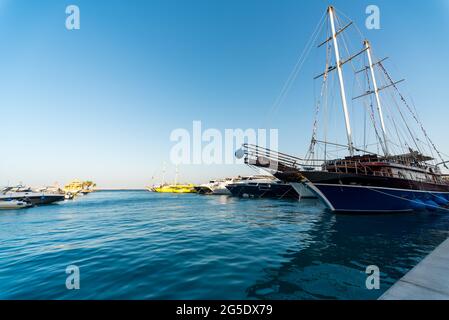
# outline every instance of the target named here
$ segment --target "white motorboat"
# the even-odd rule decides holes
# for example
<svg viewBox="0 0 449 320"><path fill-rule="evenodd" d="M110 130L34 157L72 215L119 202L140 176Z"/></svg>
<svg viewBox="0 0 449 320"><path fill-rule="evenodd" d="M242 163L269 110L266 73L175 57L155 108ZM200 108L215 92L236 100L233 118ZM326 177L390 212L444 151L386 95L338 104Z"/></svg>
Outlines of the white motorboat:
<svg viewBox="0 0 449 320"><path fill-rule="evenodd" d="M229 185L234 184L241 182L250 182L248 181L255 182L259 181L262 182L271 182L278 179L274 178L276 177L265 175L255 175L251 176L241 176L230 178L221 179L215 180L211 180L209 183L194 187L198 194L224 195L232 195L232 194L228 187Z"/></svg>
<svg viewBox="0 0 449 320"><path fill-rule="evenodd" d="M217 195L229 195L231 194L229 190L225 187L234 181L232 180L234 179L224 179L226 180L222 180L216 181L210 185L211 191L212 189L212 194Z"/></svg>
<svg viewBox="0 0 449 320"><path fill-rule="evenodd" d="M241 197L256 198L290 199L300 200L310 198L316 198L316 196L309 190L299 184L284 183L273 176L260 176L249 179L245 179L231 183L226 186L233 196Z"/></svg>
<svg viewBox="0 0 449 320"><path fill-rule="evenodd" d="M49 192L39 192L33 191L31 188L20 185L15 187L7 187L0 191L0 201L10 201L14 200L19 201L29 202L33 205L44 205L53 203L64 200L64 194L55 193Z"/></svg>
<svg viewBox="0 0 449 320"><path fill-rule="evenodd" d="M12 200L6 201L0 200L0 210L10 210L27 208L32 206L33 205L29 202L16 200Z"/></svg>
<svg viewBox="0 0 449 320"><path fill-rule="evenodd" d="M208 183L197 186L195 186L195 190L200 194L224 195L232 195L226 187L229 184L233 182L233 178L225 178L227 179L212 180Z"/></svg>

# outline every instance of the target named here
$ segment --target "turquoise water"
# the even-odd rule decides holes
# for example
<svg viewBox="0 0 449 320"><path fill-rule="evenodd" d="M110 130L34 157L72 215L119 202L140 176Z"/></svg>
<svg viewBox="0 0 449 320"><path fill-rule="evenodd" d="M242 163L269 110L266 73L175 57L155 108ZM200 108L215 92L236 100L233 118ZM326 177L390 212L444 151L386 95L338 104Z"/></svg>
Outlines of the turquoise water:
<svg viewBox="0 0 449 320"><path fill-rule="evenodd" d="M313 201L302 202L240 199L216 196L153 194L145 191L117 191L113 192L99 192L64 203L18 211L0 211L0 299L322 299L375 299L434 248L449 236L449 215L441 213L429 213L369 216L334 215L325 211ZM381 272L381 290L368 290L365 286L367 265L377 265ZM77 265L80 269L80 290L67 290L65 284L67 275L65 271L68 265Z"/></svg>

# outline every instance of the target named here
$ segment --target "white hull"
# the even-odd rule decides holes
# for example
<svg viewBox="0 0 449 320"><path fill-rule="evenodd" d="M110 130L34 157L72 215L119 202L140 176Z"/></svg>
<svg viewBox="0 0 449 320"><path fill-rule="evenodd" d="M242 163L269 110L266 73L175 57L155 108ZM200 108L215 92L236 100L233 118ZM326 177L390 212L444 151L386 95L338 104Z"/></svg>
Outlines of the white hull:
<svg viewBox="0 0 449 320"><path fill-rule="evenodd" d="M10 210L27 208L32 206L31 204L23 201L10 200L12 201L0 201L0 210Z"/></svg>
<svg viewBox="0 0 449 320"><path fill-rule="evenodd" d="M212 189L212 194L217 195L231 195L231 193L226 187L227 183L216 187L210 187L211 191Z"/></svg>
<svg viewBox="0 0 449 320"><path fill-rule="evenodd" d="M292 186L295 190L300 196L301 199L313 198L317 198L316 194L311 191L305 184L301 183L291 183Z"/></svg>
<svg viewBox="0 0 449 320"><path fill-rule="evenodd" d="M250 176L248 177L238 177L212 181L208 183L200 186L202 187L210 189L211 192L206 192L206 194L219 195L232 195L232 193L228 190L227 186L231 184L240 183L246 183L249 181L265 182L270 183L275 180L274 176L272 179L267 176Z"/></svg>
<svg viewBox="0 0 449 320"><path fill-rule="evenodd" d="M205 189L208 191L203 191L204 194L217 195L231 195L230 191L225 187L231 182L227 181L223 181L221 182L214 182L205 184L200 186L200 187Z"/></svg>

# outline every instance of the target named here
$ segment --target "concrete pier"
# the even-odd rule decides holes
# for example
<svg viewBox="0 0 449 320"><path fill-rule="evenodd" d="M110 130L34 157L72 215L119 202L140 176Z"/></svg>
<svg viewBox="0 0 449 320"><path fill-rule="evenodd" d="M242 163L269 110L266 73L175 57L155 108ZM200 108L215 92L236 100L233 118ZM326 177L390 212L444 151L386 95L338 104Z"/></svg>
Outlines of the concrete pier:
<svg viewBox="0 0 449 320"><path fill-rule="evenodd" d="M423 260L381 296L378 300L449 300L449 239L447 239Z"/></svg>

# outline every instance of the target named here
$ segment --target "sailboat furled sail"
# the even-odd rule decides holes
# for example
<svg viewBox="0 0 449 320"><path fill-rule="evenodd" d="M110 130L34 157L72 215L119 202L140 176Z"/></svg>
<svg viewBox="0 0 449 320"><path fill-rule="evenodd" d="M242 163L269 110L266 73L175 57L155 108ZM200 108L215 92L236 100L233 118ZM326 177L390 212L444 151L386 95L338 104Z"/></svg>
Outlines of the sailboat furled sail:
<svg viewBox="0 0 449 320"><path fill-rule="evenodd" d="M319 196L331 211L338 212L357 212L362 213L410 211L424 209L443 209L449 205L449 184L447 175L443 174L440 167L446 163L420 122L414 107L410 105L400 92L398 86L403 80L394 81L384 66L385 59L375 60L371 43L365 39L360 40L361 49L354 54L350 53L345 34L349 29L357 26L351 21L343 23L333 6L327 8L327 18L322 21L326 36L325 41L318 44L319 49L325 47L326 61L324 71L314 79L322 81L318 100L316 104L316 115L310 147L305 158L298 158L286 154L247 144L243 147L246 163L268 169L279 179L296 185L304 184ZM342 113L346 133L345 142L328 141L329 136L338 140L339 134L329 135L329 119L335 121L337 113ZM318 137L318 116L322 110L326 112L323 134L324 138ZM353 123L363 128L363 134L355 134ZM353 77L354 88L350 92L347 79ZM331 101L339 106L338 110L332 110ZM362 120L354 121L355 115L363 115ZM417 124L418 130L413 129L411 123ZM354 98L350 100L348 93L353 93ZM338 88L336 95L331 88ZM349 58L342 58L346 53ZM366 126L370 121L373 126Z"/></svg>

